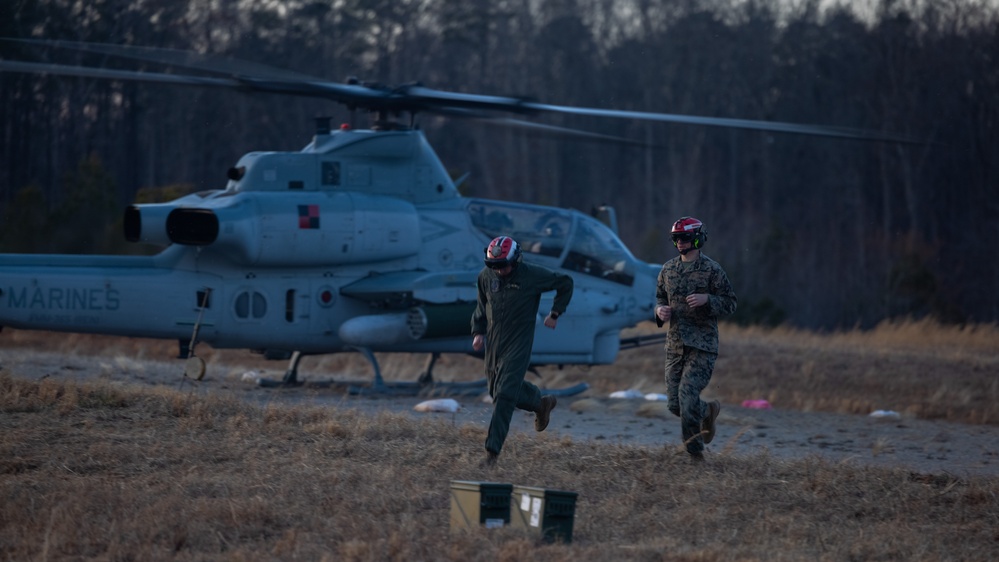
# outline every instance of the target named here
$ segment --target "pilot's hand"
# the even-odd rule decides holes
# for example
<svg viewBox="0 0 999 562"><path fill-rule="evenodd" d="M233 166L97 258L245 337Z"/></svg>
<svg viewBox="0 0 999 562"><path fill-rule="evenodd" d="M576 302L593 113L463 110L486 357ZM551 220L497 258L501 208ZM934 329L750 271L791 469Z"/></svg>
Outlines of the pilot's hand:
<svg viewBox="0 0 999 562"><path fill-rule="evenodd" d="M481 334L475 334L473 338L473 343L472 343L474 351L479 351L483 349L484 345L484 336Z"/></svg>
<svg viewBox="0 0 999 562"><path fill-rule="evenodd" d="M671 307L662 305L656 307L656 314L657 318L663 322L669 321L671 314Z"/></svg>
<svg viewBox="0 0 999 562"><path fill-rule="evenodd" d="M551 329L555 329L557 324L558 320L549 313L545 318L543 322L545 326Z"/></svg>
<svg viewBox="0 0 999 562"><path fill-rule="evenodd" d="M689 307L694 308L699 307L705 305L708 301L708 295L703 293L695 293L697 294L692 294L686 297L686 302Z"/></svg>

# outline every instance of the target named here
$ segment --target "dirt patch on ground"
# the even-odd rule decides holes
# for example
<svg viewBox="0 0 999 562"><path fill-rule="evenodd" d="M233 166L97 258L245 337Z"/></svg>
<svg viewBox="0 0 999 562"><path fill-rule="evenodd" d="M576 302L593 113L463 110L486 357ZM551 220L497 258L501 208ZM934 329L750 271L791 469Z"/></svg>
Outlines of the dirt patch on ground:
<svg viewBox="0 0 999 562"><path fill-rule="evenodd" d="M796 458L814 455L842 463L899 467L922 473L946 473L958 476L999 476L999 426L969 425L896 417L746 408L724 401L714 442L707 447L707 454L753 454L765 451L780 458ZM166 386L193 393L211 392L227 394L268 407L318 406L354 409L370 416L387 410L419 417L433 416L449 419L456 425L487 426L493 408L479 396L454 397L461 408L456 412L419 413L413 408L428 397L351 395L344 386L321 388L307 386L289 389L263 389L254 382L259 373L242 366L214 363L201 383L184 378L182 361L147 360L118 357L63 354L33 349L5 348L0 356L0 372L29 379L52 377L67 380L107 380L115 383ZM640 399L617 399L591 391L560 399L547 432L577 442L591 442L613 446L666 447L680 450L680 421L666 411L665 403ZM533 414L517 411L512 422L512 432L533 433Z"/></svg>

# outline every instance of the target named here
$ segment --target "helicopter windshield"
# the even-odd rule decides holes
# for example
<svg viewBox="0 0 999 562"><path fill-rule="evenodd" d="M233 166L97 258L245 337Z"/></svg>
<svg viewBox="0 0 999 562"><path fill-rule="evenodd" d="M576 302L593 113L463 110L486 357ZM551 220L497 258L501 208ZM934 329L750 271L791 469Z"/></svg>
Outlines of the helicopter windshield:
<svg viewBox="0 0 999 562"><path fill-rule="evenodd" d="M566 238L572 224L572 216L567 211L545 207L536 207L525 205L504 205L487 202L473 202L468 208L473 225L490 238L504 235L513 237L525 252L547 256L560 257L566 245Z"/></svg>
<svg viewBox="0 0 999 562"><path fill-rule="evenodd" d="M634 283L634 259L616 235L602 223L584 215L550 207L539 207L527 205L506 205L475 200L468 208L473 225L490 238L504 235L513 237L521 246L524 252L559 258L568 247L562 267L567 269L629 286ZM575 230L571 230L574 216L577 221Z"/></svg>
<svg viewBox="0 0 999 562"><path fill-rule="evenodd" d="M589 217L581 215L571 241L569 251L562 265L566 269L579 272L626 285L633 285L635 272L634 259L616 235L602 223Z"/></svg>

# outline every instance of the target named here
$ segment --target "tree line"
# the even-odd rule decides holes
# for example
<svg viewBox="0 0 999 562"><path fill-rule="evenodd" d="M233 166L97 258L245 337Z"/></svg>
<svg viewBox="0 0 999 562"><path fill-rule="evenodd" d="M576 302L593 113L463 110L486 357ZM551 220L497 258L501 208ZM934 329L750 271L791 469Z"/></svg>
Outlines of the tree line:
<svg viewBox="0 0 999 562"><path fill-rule="evenodd" d="M350 76L391 85L420 81L428 87L485 94L526 95L553 104L838 126L906 136L917 143L837 139L733 129L576 116L545 116L542 122L639 140L642 146L550 138L472 121L418 116L418 124L454 175L472 174L462 188L467 195L578 208L612 204L620 217L622 238L638 257L657 263L676 255L668 240L669 225L682 215L698 216L710 231L705 252L725 265L741 299L737 320L829 329L867 326L898 316L934 316L946 322L995 322L999 317L999 265L994 258L999 241L999 19L988 0L872 0L863 15L815 0L331 0L223 0L207 3L191 0L24 0L0 5L0 35L153 46L231 57L339 82ZM0 249L10 252L135 252L120 242L120 208L155 190L173 193L223 187L226 170L246 151L299 149L310 140L314 116L353 119L346 109L321 100L0 72ZM0 42L1 57L52 61L55 54L22 43Z"/></svg>

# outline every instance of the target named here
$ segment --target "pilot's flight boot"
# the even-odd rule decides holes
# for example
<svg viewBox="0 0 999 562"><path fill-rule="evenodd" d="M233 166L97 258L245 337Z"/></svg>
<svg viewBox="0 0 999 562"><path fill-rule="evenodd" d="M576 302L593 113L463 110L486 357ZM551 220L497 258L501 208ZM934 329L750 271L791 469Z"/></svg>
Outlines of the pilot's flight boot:
<svg viewBox="0 0 999 562"><path fill-rule="evenodd" d="M480 461L479 468L491 468L497 464L499 454L492 451L486 451L486 456Z"/></svg>
<svg viewBox="0 0 999 562"><path fill-rule="evenodd" d="M706 444L710 443L714 438L716 431L716 419L720 413L721 407L720 402L716 400L708 403L709 412L708 416L702 419L701 424L701 428L702 432L705 432L703 436L703 442Z"/></svg>
<svg viewBox="0 0 999 562"><path fill-rule="evenodd" d="M557 399L554 395L542 396L540 405L536 411L535 427L536 431L541 432L545 430L549 424L551 411L556 407Z"/></svg>

